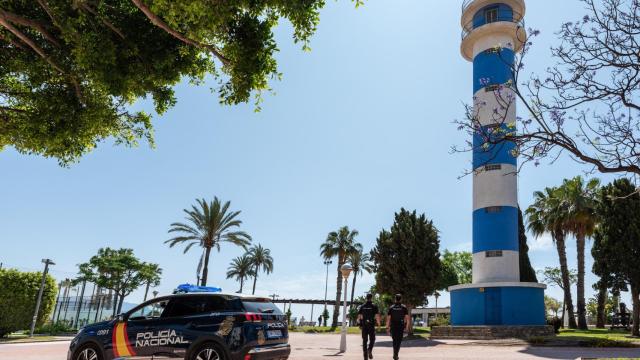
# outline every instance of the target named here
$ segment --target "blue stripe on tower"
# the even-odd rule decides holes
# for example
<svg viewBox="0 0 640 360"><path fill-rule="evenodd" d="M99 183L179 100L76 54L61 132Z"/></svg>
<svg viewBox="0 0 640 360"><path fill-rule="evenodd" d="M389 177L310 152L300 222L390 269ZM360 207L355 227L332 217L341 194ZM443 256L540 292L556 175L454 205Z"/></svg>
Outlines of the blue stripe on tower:
<svg viewBox="0 0 640 360"><path fill-rule="evenodd" d="M492 164L507 164L517 166L517 158L514 152L516 146L514 142L508 141L499 142L500 137L506 132L513 131L513 129L509 129L508 124L502 124L499 130L493 130L494 135L487 139L486 137L491 131L489 126L484 126L480 132L474 134L473 139L473 169L475 170L485 165ZM482 145L486 143L486 147Z"/></svg>
<svg viewBox="0 0 640 360"><path fill-rule="evenodd" d="M504 250L519 251L518 232L518 212L517 208L509 206L501 206L499 212L488 212L487 209L479 209L473 212L473 253L495 250Z"/></svg>
<svg viewBox="0 0 640 360"><path fill-rule="evenodd" d="M515 55L512 49L502 48L500 52L488 51L483 51L476 55L473 62L473 74L474 80L473 89L474 95L478 90L482 89L488 85L497 84L504 84L513 78L512 68L511 67L515 60Z"/></svg>

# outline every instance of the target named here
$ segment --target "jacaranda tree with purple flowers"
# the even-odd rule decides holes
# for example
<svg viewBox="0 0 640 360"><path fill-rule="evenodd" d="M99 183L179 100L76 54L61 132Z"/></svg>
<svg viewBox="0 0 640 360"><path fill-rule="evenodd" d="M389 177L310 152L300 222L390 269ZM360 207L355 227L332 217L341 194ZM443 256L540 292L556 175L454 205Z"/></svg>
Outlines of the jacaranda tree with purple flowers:
<svg viewBox="0 0 640 360"><path fill-rule="evenodd" d="M581 0L589 13L576 21L564 23L558 35L561 43L551 50L556 63L543 75L532 75L523 80L524 62L532 45L531 39L540 33L530 28L522 50L512 65L513 79L492 88L497 100L497 106L474 99L474 104L466 106L466 119L456 122L460 129L476 135L481 134L486 143L482 147L501 146L507 141L515 142L514 156L519 156L522 164L533 162L537 167L544 158L553 162L563 153L568 153L573 160L589 165L592 172L640 174L640 0ZM481 128L477 118L485 106L495 106L492 110L484 108L484 113L493 114L495 122L504 126ZM524 106L527 115L506 122L517 101ZM496 44L496 51L501 55L504 44ZM468 142L466 148L456 150L472 150L473 144ZM505 44L513 49L513 44Z"/></svg>

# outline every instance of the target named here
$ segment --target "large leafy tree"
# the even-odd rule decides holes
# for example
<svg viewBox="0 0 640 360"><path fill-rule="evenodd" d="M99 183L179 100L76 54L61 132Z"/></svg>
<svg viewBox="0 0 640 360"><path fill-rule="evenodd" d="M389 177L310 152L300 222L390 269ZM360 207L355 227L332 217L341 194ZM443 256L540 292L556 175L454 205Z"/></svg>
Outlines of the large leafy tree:
<svg viewBox="0 0 640 360"><path fill-rule="evenodd" d="M109 289L113 291L116 302L114 303L113 312L114 316L121 311L124 299L129 294L141 286L153 281L157 272L161 271L157 264L147 263L140 260L135 256L132 249L113 249L108 247L99 249L98 253L90 258L88 262L79 265L79 275L83 278L94 283L101 288Z"/></svg>
<svg viewBox="0 0 640 360"><path fill-rule="evenodd" d="M204 256L201 280L203 286L207 284L209 263L211 250L215 248L219 253L222 243L228 243L245 248L251 243L251 237L243 231L237 230L242 224L238 217L242 211L230 211L230 201L223 203L215 196L213 202L208 202L203 199L196 200L198 206L192 205L191 209L182 210L187 214L185 223L177 222L172 224L169 233L178 233L181 234L165 241L171 247L180 244L186 244L184 253L188 252L195 244L204 249Z"/></svg>
<svg viewBox="0 0 640 360"><path fill-rule="evenodd" d="M562 284L562 288L564 292L564 303L568 310L569 316L569 328L577 328L574 311L571 290L570 274L567 261L566 246L565 240L567 233L564 220L566 215L566 211L563 207L562 197L558 188L547 188L543 191L538 191L534 193L534 202L526 211L528 224L527 226L534 236L539 237L549 233L555 244L559 259Z"/></svg>
<svg viewBox="0 0 640 360"><path fill-rule="evenodd" d="M237 257L233 259L227 271L227 279L233 278L240 282L240 287L238 293L242 293L243 289L244 281L254 275L253 265L251 259L247 254L242 255L244 256Z"/></svg>
<svg viewBox="0 0 640 360"><path fill-rule="evenodd" d="M570 291L571 286L577 282L577 271L573 269L568 270L568 287L566 287L565 282L565 275L561 269L557 267L546 267L545 269L540 271L543 278L542 282L550 286L556 286L562 290L565 295L562 305L562 324L564 324L564 319L565 313L564 309L567 308L568 302L567 304L566 296L567 288ZM570 316L569 322L571 327L571 314L573 314L573 310L569 308L567 310ZM574 326L575 324L575 317L574 319Z"/></svg>
<svg viewBox="0 0 640 360"><path fill-rule="evenodd" d="M383 229L379 234L376 245L371 252L372 259L376 276L376 287L379 292L386 294L403 293L403 300L409 309L425 304L428 295L432 294L437 290L440 280L441 266L438 231L431 220L427 219L425 215L417 215L416 211L410 212L403 208L396 214L394 223L389 231Z"/></svg>
<svg viewBox="0 0 640 360"><path fill-rule="evenodd" d="M257 279L259 272L262 271L268 274L272 272L274 267L274 262L270 249L263 247L260 243L250 248L247 254L249 258L252 265L254 281L253 282L252 294L255 294Z"/></svg>
<svg viewBox="0 0 640 360"><path fill-rule="evenodd" d="M57 158L63 164L76 160L106 138L112 137L119 143L135 145L140 138L147 138L153 145L153 133L149 113L130 111L128 105L141 98L152 97L157 113L163 113L176 102L172 87L184 78L199 84L208 74L218 80L220 101L225 104L236 104L249 101L253 94L258 102L261 93L269 89L269 80L280 76L274 55L278 50L272 30L281 18L287 20L293 25L293 41L302 43L305 49L319 21L319 13L326 1L254 0L209 1L125 0L2 0L0 4L0 148L12 146L21 152Z"/></svg>
<svg viewBox="0 0 640 360"><path fill-rule="evenodd" d="M449 250L445 250L441 258L441 269L439 283L437 290L446 290L448 287L460 284L468 284L472 282L472 265L473 261L471 252L450 252Z"/></svg>
<svg viewBox="0 0 640 360"><path fill-rule="evenodd" d="M632 332L634 336L640 336L640 264L637 260L640 256L640 194L635 193L636 189L628 179L619 179L608 185L604 186L599 196L597 212L601 220L598 233L601 234L597 237L599 252L595 255L599 257L595 262L607 261L610 266L610 273L621 281L630 286L633 305L633 327Z"/></svg>
<svg viewBox="0 0 640 360"><path fill-rule="evenodd" d="M337 283L336 296L332 320L332 328L337 327L342 291L342 277L341 268L347 261L349 256L352 254L362 250L362 246L355 241L355 237L360 233L356 230L350 230L348 226L344 226L338 230L329 233L324 243L321 244L320 249L320 254L325 260L329 260L333 258L337 258L337 272L336 285Z"/></svg>
<svg viewBox="0 0 640 360"><path fill-rule="evenodd" d="M575 236L576 241L577 263L578 276L577 281L577 305L578 327L583 330L587 330L585 287L585 250L586 238L591 236L595 230L597 222L597 218L595 213L596 201L596 195L599 189L600 183L598 179L591 179L586 183L581 176L569 180L565 180L559 189L562 203L561 206L565 212L564 221L564 227L567 231Z"/></svg>

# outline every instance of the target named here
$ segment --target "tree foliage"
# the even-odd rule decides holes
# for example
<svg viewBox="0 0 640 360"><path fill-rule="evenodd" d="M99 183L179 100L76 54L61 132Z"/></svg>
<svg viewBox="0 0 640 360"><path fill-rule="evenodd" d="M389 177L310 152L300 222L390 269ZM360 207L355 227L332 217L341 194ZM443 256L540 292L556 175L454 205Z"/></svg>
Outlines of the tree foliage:
<svg viewBox="0 0 640 360"><path fill-rule="evenodd" d="M88 281L95 283L98 287L113 290L118 300L118 306L114 306L114 315L121 310L124 298L139 287L148 283L158 284L161 270L157 264L143 262L136 257L132 249L113 249L108 247L99 249L97 254L91 257L88 262L79 265L79 275Z"/></svg>
<svg viewBox="0 0 640 360"><path fill-rule="evenodd" d="M269 275L273 271L274 265L274 261L271 255L271 250L262 246L261 243L253 246L248 250L247 254L249 258L253 268L252 274L254 278L252 294L255 294L256 284L258 275L260 271L262 271Z"/></svg>
<svg viewBox="0 0 640 360"><path fill-rule="evenodd" d="M32 321L34 313L37 296L39 291L42 279L42 272L23 272L13 269L0 269L0 338L14 331L28 329ZM42 326L46 321L53 310L55 304L57 291L55 279L50 275L46 276L42 299L36 323L38 327Z"/></svg>
<svg viewBox="0 0 640 360"><path fill-rule="evenodd" d="M197 245L205 250L198 266L198 273L202 264L202 270L201 285L206 286L208 278L208 269L211 250L215 248L219 252L222 243L229 243L246 249L251 242L251 237L244 231L237 230L243 223L238 217L242 211L230 211L230 201L223 203L215 196L213 202L208 202L204 199L197 199L197 205L192 205L191 209L184 209L187 222L180 222L172 223L169 232L181 234L165 241L171 247L180 244L186 244L184 253L188 252L193 246Z"/></svg>
<svg viewBox="0 0 640 360"><path fill-rule="evenodd" d="M362 245L354 240L360 233L356 230L351 230L346 226L342 226L339 230L331 232L327 235L326 241L320 245L320 255L327 261L337 256L336 296L335 300L332 321L332 329L337 326L340 309L341 299L343 284L343 280L341 268L347 261L350 255L362 250Z"/></svg>
<svg viewBox="0 0 640 360"><path fill-rule="evenodd" d="M618 279L616 283L622 282L630 286L633 305L633 336L640 336L639 322L640 318L640 264L637 260L640 256L640 194L635 193L635 188L629 180L624 178L615 181L603 188L600 194L597 211L600 218L600 224L597 248L598 248L596 263L601 263L605 261L611 266L609 270L611 275Z"/></svg>
<svg viewBox="0 0 640 360"><path fill-rule="evenodd" d="M371 252L371 256L376 274L376 287L379 292L385 294L403 294L403 301L410 307L419 306L425 304L427 296L434 293L438 287L442 268L439 249L439 236L438 231L431 220L428 220L424 214L417 216L416 211L410 212L403 208L395 216L394 222L390 230L382 230L377 239L376 245Z"/></svg>
<svg viewBox="0 0 640 360"><path fill-rule="evenodd" d="M253 265L250 258L246 253L244 255L234 258L228 268L226 276L228 279L232 278L240 282L240 287L237 293L242 293L244 285L244 281L249 278L254 276Z"/></svg>
<svg viewBox="0 0 640 360"><path fill-rule="evenodd" d="M293 40L306 49L319 21L319 12L325 4L324 0L293 1L287 0L237 0L212 3L205 0L188 1L148 0L78 0L5 0L0 2L0 149L11 145L20 152L57 158L63 165L76 160L106 138L114 138L117 143L135 145L143 137L153 144L153 131L149 113L131 111L128 105L139 99L149 97L153 99L156 112L161 114L177 102L172 87L185 78L200 84L208 74L219 82L218 92L221 103L231 105L249 101L253 94L259 103L261 93L269 89L269 80L280 77L274 55L279 50L272 31L280 19L287 19L293 26Z"/></svg>
<svg viewBox="0 0 640 360"><path fill-rule="evenodd" d="M448 287L460 284L468 284L472 282L472 254L469 252L450 252L449 250L445 250L441 257L441 268L439 282L436 290L446 290Z"/></svg>

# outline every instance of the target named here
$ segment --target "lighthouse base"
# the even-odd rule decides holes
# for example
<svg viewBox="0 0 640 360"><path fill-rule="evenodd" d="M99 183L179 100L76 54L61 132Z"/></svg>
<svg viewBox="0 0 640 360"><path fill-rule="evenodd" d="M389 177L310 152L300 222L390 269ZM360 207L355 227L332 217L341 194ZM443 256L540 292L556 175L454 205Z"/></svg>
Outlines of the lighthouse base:
<svg viewBox="0 0 640 360"><path fill-rule="evenodd" d="M431 331L431 339L455 339L478 340L513 339L529 339L533 337L545 337L554 335L554 330L552 326L443 326L439 327L433 327Z"/></svg>
<svg viewBox="0 0 640 360"><path fill-rule="evenodd" d="M449 291L451 296L451 323L452 327L461 326L519 326L523 327L532 326L546 326L544 295L545 285L537 283L503 282L483 283L461 285L450 287Z"/></svg>

